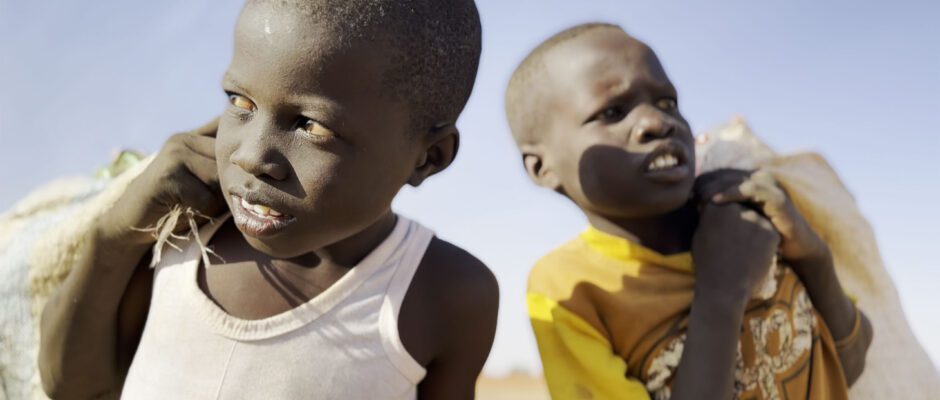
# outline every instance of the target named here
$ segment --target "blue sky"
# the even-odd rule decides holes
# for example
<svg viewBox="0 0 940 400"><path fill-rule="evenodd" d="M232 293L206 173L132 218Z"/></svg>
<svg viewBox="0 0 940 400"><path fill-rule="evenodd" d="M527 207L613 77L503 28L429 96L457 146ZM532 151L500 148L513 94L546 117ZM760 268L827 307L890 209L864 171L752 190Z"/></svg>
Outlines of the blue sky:
<svg viewBox="0 0 940 400"><path fill-rule="evenodd" d="M434 228L439 235L470 250L490 266L500 280L502 297L499 332L486 371L500 373L516 369L538 370L537 354L522 304L528 267L542 254L576 234L586 225L582 215L562 198L529 184L509 135L503 112L502 93L511 71L530 49L552 33L577 23L600 20L619 24L654 47L679 90L681 109L698 133L737 115L745 116L759 135L780 152L814 149L824 154L843 177L874 226L886 264L895 279L911 324L935 361L940 361L940 325L935 308L940 262L931 249L939 238L940 136L935 120L940 108L940 3L927 1L858 2L852 1L697 2L693 4L653 1L478 0L484 26L483 58L474 94L458 125L463 132L461 153L452 168L417 189L405 189L396 201L396 209ZM230 56L232 30L240 3L202 0L168 0L157 2L84 1L70 0L35 2L0 0L0 183L0 209L5 209L30 189L57 176L87 173L107 161L115 148L126 147L154 152L169 134L198 126L222 110L225 102L219 83Z"/></svg>

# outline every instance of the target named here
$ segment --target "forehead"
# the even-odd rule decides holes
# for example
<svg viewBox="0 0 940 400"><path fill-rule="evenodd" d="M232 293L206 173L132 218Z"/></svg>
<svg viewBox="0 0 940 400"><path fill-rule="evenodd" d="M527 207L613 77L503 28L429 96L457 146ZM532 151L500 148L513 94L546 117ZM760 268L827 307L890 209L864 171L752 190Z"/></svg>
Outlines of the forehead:
<svg viewBox="0 0 940 400"><path fill-rule="evenodd" d="M549 80L553 84L554 100L567 108L594 107L612 97L631 92L638 94L655 90L674 90L655 53L647 46L617 29L597 29L560 45L546 56L546 69Z"/></svg>
<svg viewBox="0 0 940 400"><path fill-rule="evenodd" d="M278 93L284 95L304 95L314 93L324 95L340 95L347 96L369 93L373 95L380 89L388 58L381 47L368 42L344 36L328 23L289 9L264 2L246 6L236 23L234 54L225 78L250 88L257 95Z"/></svg>

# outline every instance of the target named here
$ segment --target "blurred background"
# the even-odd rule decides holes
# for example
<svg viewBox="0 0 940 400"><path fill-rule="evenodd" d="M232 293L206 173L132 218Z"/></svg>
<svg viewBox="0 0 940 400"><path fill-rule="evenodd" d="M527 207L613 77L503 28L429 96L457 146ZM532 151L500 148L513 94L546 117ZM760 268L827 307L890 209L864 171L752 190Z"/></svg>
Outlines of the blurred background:
<svg viewBox="0 0 940 400"><path fill-rule="evenodd" d="M679 90L680 108L697 133L715 127L737 115L744 116L758 135L781 153L810 149L823 153L842 176L875 229L888 270L894 278L912 328L935 361L940 360L940 319L936 311L940 261L932 249L940 238L940 132L935 125L940 106L940 3L933 1L778 1L774 2L720 1L689 3L651 1L477 0L484 27L482 63L473 96L458 125L463 133L461 153L453 166L418 189L405 189L396 200L396 209L434 229L440 236L469 250L490 266L500 280L502 300L497 338L485 370L488 375L540 374L540 364L524 307L526 276L535 259L585 228L585 218L561 197L536 187L527 180L503 114L503 91L514 67L535 45L557 31L585 21L615 22L653 47ZM169 134L196 127L221 112L227 103L219 83L231 55L233 27L241 2L178 0L146 2L60 0L35 2L0 0L0 183L0 211L8 208L32 189L58 176L90 173L107 163L118 148L155 152Z"/></svg>

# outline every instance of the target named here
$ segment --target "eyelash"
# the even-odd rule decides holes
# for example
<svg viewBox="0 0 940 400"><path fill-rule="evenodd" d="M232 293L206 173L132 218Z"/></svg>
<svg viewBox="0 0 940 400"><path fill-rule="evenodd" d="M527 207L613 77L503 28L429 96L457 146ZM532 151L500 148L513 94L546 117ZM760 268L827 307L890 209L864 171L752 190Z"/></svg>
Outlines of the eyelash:
<svg viewBox="0 0 940 400"><path fill-rule="evenodd" d="M249 99L243 96L233 92L226 92L228 99L229 106L229 110L238 117L243 120L249 117L256 108L255 104ZM246 101L250 104L250 109L246 109L242 107L237 106L235 103L238 98L244 99Z"/></svg>
<svg viewBox="0 0 940 400"><path fill-rule="evenodd" d="M587 122L600 121L608 123L616 123L622 121L630 112L622 105L607 106ZM674 112L678 109L677 99L671 97L659 98L653 103L656 108L669 113ZM669 102L669 106L663 106L661 103L665 101ZM610 112L614 112L617 114L608 115Z"/></svg>
<svg viewBox="0 0 940 400"><path fill-rule="evenodd" d="M337 138L336 133L322 123L314 119L300 115L296 129L307 139L314 141L323 141ZM249 99L243 96L233 92L226 92L229 100L229 109L237 117L242 120L246 120L250 117L252 112L256 110L257 106ZM318 135L310 133L305 127L311 122L319 126L322 130L326 131L327 135ZM250 104L250 110L235 104L238 99L243 99Z"/></svg>
<svg viewBox="0 0 940 400"><path fill-rule="evenodd" d="M297 128L304 137L310 140L317 141L325 141L337 138L335 132L319 121L306 117L301 116ZM313 123L319 126L322 130L326 131L327 135L317 135L310 133L306 128L306 124Z"/></svg>
<svg viewBox="0 0 940 400"><path fill-rule="evenodd" d="M616 105L614 106L610 106L605 108L598 113L594 119L608 123L615 123L620 121L624 119L628 113L622 105ZM615 112L617 114L610 115Z"/></svg>

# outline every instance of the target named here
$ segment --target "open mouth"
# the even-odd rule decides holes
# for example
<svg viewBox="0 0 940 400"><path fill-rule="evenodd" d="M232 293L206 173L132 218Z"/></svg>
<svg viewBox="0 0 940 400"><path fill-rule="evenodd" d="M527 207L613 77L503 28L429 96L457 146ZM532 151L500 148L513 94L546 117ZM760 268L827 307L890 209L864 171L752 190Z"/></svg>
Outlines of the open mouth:
<svg viewBox="0 0 940 400"><path fill-rule="evenodd" d="M673 154L663 154L652 160L652 161L647 167L647 171L654 171L672 168L680 164L678 158Z"/></svg>
<svg viewBox="0 0 940 400"><path fill-rule="evenodd" d="M237 196L233 196L235 200L240 200L240 204L245 210L250 212L254 214L259 217L268 218L274 218L283 216L283 214L273 209L268 206L259 204L254 204L250 203L246 200Z"/></svg>
<svg viewBox="0 0 940 400"><path fill-rule="evenodd" d="M680 181L686 177L690 171L688 153L680 143L669 142L660 146L651 152L644 161L643 166L643 172L649 177L659 181L670 182Z"/></svg>
<svg viewBox="0 0 940 400"><path fill-rule="evenodd" d="M235 194L231 195L233 205L232 209L232 213L234 221L241 231L251 236L257 237L270 236L284 229L297 219L293 217L275 209L269 205L258 202L253 203Z"/></svg>

